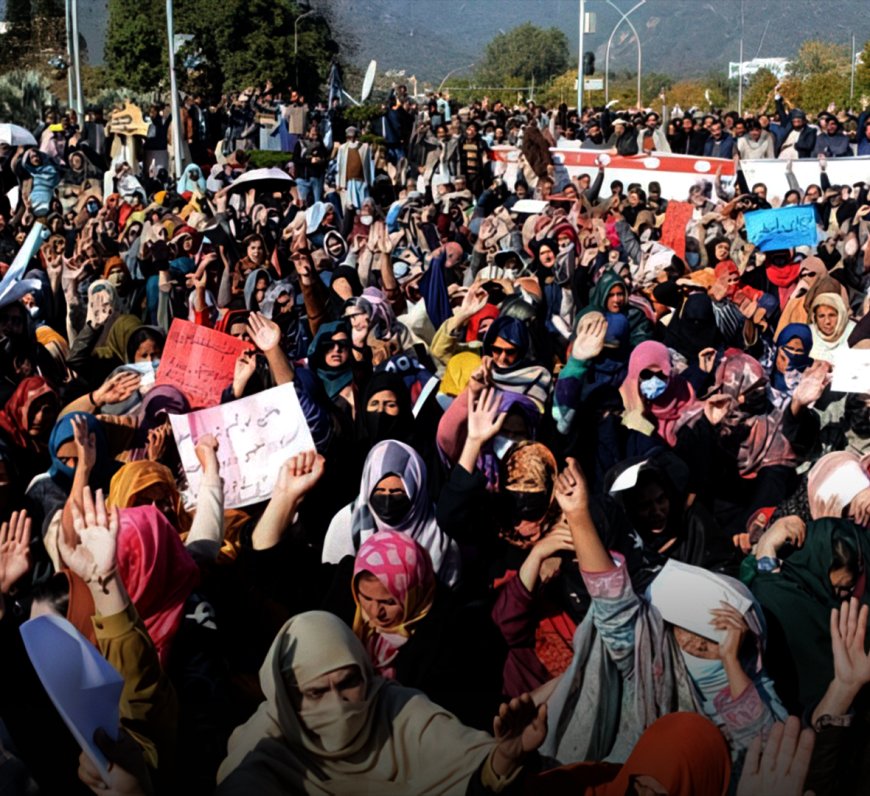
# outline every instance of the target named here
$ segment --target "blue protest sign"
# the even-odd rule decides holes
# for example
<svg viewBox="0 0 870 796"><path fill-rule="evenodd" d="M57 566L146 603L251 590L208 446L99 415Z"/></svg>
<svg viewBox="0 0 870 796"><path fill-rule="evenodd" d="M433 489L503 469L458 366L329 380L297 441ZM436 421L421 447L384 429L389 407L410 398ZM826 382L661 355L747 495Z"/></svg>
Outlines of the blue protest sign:
<svg viewBox="0 0 870 796"><path fill-rule="evenodd" d="M748 240L761 251L768 251L791 248L804 245L815 247L818 241L815 213L811 204L773 209L758 210L744 214L744 218Z"/></svg>

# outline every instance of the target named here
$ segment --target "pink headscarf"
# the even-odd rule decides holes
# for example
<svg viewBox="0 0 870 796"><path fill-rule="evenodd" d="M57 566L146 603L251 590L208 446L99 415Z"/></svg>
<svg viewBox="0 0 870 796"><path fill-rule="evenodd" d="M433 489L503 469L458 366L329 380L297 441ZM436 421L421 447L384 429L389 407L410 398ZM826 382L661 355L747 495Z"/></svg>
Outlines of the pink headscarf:
<svg viewBox="0 0 870 796"><path fill-rule="evenodd" d="M120 510L120 527L117 544L117 561L119 574L156 648L162 665L167 663L171 642L181 623L185 602L199 582L199 569L182 542L178 533L155 506L148 505Z"/></svg>
<svg viewBox="0 0 870 796"><path fill-rule="evenodd" d="M370 537L361 545L356 557L353 575L353 595L358 606L352 627L366 648L378 673L385 677L396 678L396 669L391 664L414 630L413 626L427 615L434 601L436 581L431 559L427 551L407 535L396 531L380 531ZM376 577L403 609L401 618L396 626L385 630L372 626L360 605L357 588L358 578L364 573L370 573Z"/></svg>
<svg viewBox="0 0 870 796"><path fill-rule="evenodd" d="M620 389L626 413L637 412L654 418L657 432L670 447L676 445L677 422L680 418L685 407L693 402L695 398L694 390L689 382L680 375L673 373L668 349L664 344L654 341L644 341L633 350L629 360L628 373ZM668 382L668 386L662 395L651 401L646 399L641 395L639 387L640 375L643 371L652 367L659 369Z"/></svg>

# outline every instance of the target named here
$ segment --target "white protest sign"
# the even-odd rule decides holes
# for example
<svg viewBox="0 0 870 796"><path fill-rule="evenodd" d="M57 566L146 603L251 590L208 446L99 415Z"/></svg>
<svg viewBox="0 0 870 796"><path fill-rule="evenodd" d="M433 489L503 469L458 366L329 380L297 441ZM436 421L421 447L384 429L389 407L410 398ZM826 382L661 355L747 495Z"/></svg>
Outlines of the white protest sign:
<svg viewBox="0 0 870 796"><path fill-rule="evenodd" d="M719 602L724 602L733 607L741 614L745 614L753 603L726 581L707 570L670 559L649 587L650 601L665 621L720 643L726 632L712 627L710 609L721 607Z"/></svg>
<svg viewBox="0 0 870 796"><path fill-rule="evenodd" d="M239 508L260 502L270 497L281 466L288 458L301 452L314 449L314 443L293 385L289 383L228 403L203 409L184 415L169 415L177 447L193 494L198 493L203 470L195 454L195 445L205 434L214 434L219 444L217 453L224 484L225 508Z"/></svg>
<svg viewBox="0 0 870 796"><path fill-rule="evenodd" d="M830 388L832 392L849 393L870 393L870 349L860 349L842 348L835 351L833 355L833 370Z"/></svg>

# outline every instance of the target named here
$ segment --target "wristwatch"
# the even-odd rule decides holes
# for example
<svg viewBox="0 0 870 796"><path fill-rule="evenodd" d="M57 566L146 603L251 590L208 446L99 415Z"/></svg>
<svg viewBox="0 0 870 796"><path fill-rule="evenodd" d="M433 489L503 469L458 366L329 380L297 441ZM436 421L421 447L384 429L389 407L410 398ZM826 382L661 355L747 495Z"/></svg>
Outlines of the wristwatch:
<svg viewBox="0 0 870 796"><path fill-rule="evenodd" d="M838 727L847 728L851 726L853 718L853 714L837 715L822 714L813 724L813 729L818 732L825 728L832 727Z"/></svg>
<svg viewBox="0 0 870 796"><path fill-rule="evenodd" d="M781 565L781 561L775 557L767 556L763 556L757 559L757 571L769 573L773 572L779 569Z"/></svg>

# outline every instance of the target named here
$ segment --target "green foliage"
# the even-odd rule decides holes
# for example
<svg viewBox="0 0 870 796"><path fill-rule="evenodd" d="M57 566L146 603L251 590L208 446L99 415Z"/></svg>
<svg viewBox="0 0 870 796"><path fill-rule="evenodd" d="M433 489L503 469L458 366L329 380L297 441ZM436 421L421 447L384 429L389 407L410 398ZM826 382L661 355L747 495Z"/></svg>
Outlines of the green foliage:
<svg viewBox="0 0 870 796"><path fill-rule="evenodd" d="M790 71L792 76L802 80L811 77L828 74L839 71L849 73L849 66L850 52L848 46L817 40L808 40L802 44L795 59L791 63Z"/></svg>
<svg viewBox="0 0 870 796"><path fill-rule="evenodd" d="M865 96L870 97L870 41L865 43L859 57L859 62L856 69L856 80L855 84L856 96L860 97Z"/></svg>
<svg viewBox="0 0 870 796"><path fill-rule="evenodd" d="M369 123L382 116L384 112L381 105L372 103L365 103L358 106L348 106L344 112L344 117L347 122L362 129Z"/></svg>
<svg viewBox="0 0 870 796"><path fill-rule="evenodd" d="M162 82L168 79L166 64L166 34L164 5L158 0L108 0L109 15L104 54L108 75L114 85L138 92L143 92L154 89Z"/></svg>
<svg viewBox="0 0 870 796"><path fill-rule="evenodd" d="M182 87L192 90L206 84L219 91L239 90L247 86L261 86L270 79L276 91L286 94L289 87L298 88L309 101L318 96L319 87L339 49L326 18L318 14L307 16L295 26L298 36L294 37L294 24L301 11L293 0L176 0L176 31L194 36L194 40L185 49L197 54L205 62L196 74L179 74ZM293 57L298 39L298 60Z"/></svg>
<svg viewBox="0 0 870 796"><path fill-rule="evenodd" d="M253 168L269 168L274 167L283 169L293 158L291 153L279 152L263 150L253 150L248 153Z"/></svg>
<svg viewBox="0 0 870 796"><path fill-rule="evenodd" d="M478 70L481 81L488 85L509 85L503 81L512 78L518 78L527 86L533 78L537 84L541 84L564 72L569 64L570 51L566 35L557 28L542 29L528 22L494 37L486 47L484 58Z"/></svg>
<svg viewBox="0 0 870 796"><path fill-rule="evenodd" d="M744 92L744 108L757 112L766 105L769 112L773 111L772 92L779 81L776 75L768 69L760 69L750 77Z"/></svg>
<svg viewBox="0 0 870 796"><path fill-rule="evenodd" d="M30 129L35 128L42 117L45 108L57 106L57 99L50 93L48 80L40 73L34 70L15 70L0 76L0 121L11 121Z"/></svg>

